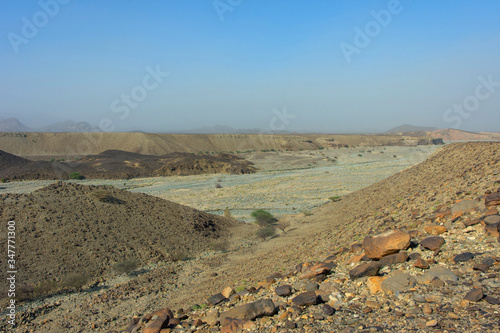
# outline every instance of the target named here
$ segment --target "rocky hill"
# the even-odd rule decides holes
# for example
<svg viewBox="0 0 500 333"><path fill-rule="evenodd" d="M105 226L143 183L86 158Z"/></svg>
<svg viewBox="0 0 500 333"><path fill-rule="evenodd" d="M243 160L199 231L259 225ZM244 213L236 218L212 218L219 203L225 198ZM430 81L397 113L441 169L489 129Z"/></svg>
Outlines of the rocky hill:
<svg viewBox="0 0 500 333"><path fill-rule="evenodd" d="M204 154L180 153L173 153L160 156L145 155L116 150L109 150L96 155L90 155L74 161L31 161L0 151L0 178L10 180L68 179L72 177L72 173L78 173L78 177L93 179L128 179L140 177L147 177L181 175L190 175L210 173L241 174L252 173L256 171L250 162L236 156L227 154L208 155Z"/></svg>
<svg viewBox="0 0 500 333"><path fill-rule="evenodd" d="M64 287L71 287L75 280L81 279L82 284L97 281L113 271L113 265L135 264L141 266L160 261L174 261L206 251L211 243L221 241L228 238L230 234L229 229L239 224L237 221L209 214L162 199L142 194L132 193L105 186L87 186L60 182L36 191L31 194L8 194L0 196L0 215L3 221L16 221L17 235L18 281L22 281L28 298L33 291L36 297ZM7 274L2 270L0 277L5 280ZM0 258L0 264L6 266L5 258Z"/></svg>
<svg viewBox="0 0 500 333"><path fill-rule="evenodd" d="M448 141L479 141L496 140L500 141L500 133L485 133L481 132L481 133L470 132L453 129L443 129L439 130L435 130L427 134L433 138L441 138Z"/></svg>
<svg viewBox="0 0 500 333"><path fill-rule="evenodd" d="M227 251L198 257L173 267L160 265L147 273L119 284L109 285L100 292L83 294L70 298L56 298L24 310L20 330L80 332L125 332L212 331L319 332L331 331L348 332L413 332L417 331L480 332L497 332L500 328L498 316L500 278L499 221L500 193L500 142L455 143L444 147L426 161L357 192L352 193L308 213L281 217L279 221L290 222L290 228L278 237L263 242L253 241L245 236Z"/></svg>

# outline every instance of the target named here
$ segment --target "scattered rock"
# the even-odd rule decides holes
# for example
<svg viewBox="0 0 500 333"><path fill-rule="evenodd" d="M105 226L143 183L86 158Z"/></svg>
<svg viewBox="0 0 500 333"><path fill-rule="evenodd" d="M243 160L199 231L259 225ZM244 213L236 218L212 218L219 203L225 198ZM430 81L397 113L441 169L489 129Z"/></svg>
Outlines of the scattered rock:
<svg viewBox="0 0 500 333"><path fill-rule="evenodd" d="M397 253L386 256L379 260L380 264L381 262L382 267L389 266L400 263L406 262L408 258L408 256L406 252L400 252L398 253Z"/></svg>
<svg viewBox="0 0 500 333"><path fill-rule="evenodd" d="M381 287L384 292L391 293L406 291L414 287L416 283L416 278L407 273L397 273L392 276L386 279L381 283Z"/></svg>
<svg viewBox="0 0 500 333"><path fill-rule="evenodd" d="M218 294L213 295L208 298L208 303L212 305L216 305L221 303L222 302L227 300L227 299L222 293L218 293Z"/></svg>
<svg viewBox="0 0 500 333"><path fill-rule="evenodd" d="M292 286L290 285L284 285L280 286L275 289L275 293L279 296L285 297L290 295L292 292Z"/></svg>
<svg viewBox="0 0 500 333"><path fill-rule="evenodd" d="M460 262L465 262L473 259L474 257L474 255L470 252L466 252L459 254L454 257L453 260L453 261L457 263Z"/></svg>
<svg viewBox="0 0 500 333"><path fill-rule="evenodd" d="M496 224L500 223L500 215L489 215L491 216L486 216L483 220L486 224L493 225L491 224Z"/></svg>
<svg viewBox="0 0 500 333"><path fill-rule="evenodd" d="M417 280L421 283L428 283L432 281L435 277L437 277L442 281L456 281L459 279L458 278L454 273L449 270L445 268L440 266L435 266L437 267L433 267L427 271L421 276L417 277Z"/></svg>
<svg viewBox="0 0 500 333"><path fill-rule="evenodd" d="M225 318L229 318L247 320L252 320L259 317L275 315L274 314L276 311L276 307L271 299L262 299L257 301L237 306L228 310L224 312L220 315L220 320L222 323Z"/></svg>
<svg viewBox="0 0 500 333"><path fill-rule="evenodd" d="M349 275L352 280L365 276L373 276L377 275L382 265L380 262L367 262L359 265L353 269L349 271Z"/></svg>
<svg viewBox="0 0 500 333"><path fill-rule="evenodd" d="M430 267L428 263L424 260L422 258L418 258L414 264L414 268L415 267L423 269L428 269Z"/></svg>
<svg viewBox="0 0 500 333"><path fill-rule="evenodd" d="M441 247L445 242L444 238L437 236L433 236L423 239L420 243L420 245L429 250L434 251L440 249Z"/></svg>
<svg viewBox="0 0 500 333"><path fill-rule="evenodd" d="M451 211L453 215L454 214L458 212L465 212L470 210L476 207L478 203L476 200L463 200L458 202L452 207Z"/></svg>
<svg viewBox="0 0 500 333"><path fill-rule="evenodd" d="M500 192L495 192L491 193L486 196L484 201L486 206L487 207L500 205Z"/></svg>
<svg viewBox="0 0 500 333"><path fill-rule="evenodd" d="M372 237L366 237L363 242L363 245L365 249L365 254L370 258L375 259L379 259L390 254L396 253L402 250L407 249L410 244L410 236L405 232L401 230L391 230L380 234L376 235Z"/></svg>
<svg viewBox="0 0 500 333"><path fill-rule="evenodd" d="M483 296L483 292L482 288L475 288L473 289L467 293L464 299L471 302L476 302L482 299L484 295Z"/></svg>
<svg viewBox="0 0 500 333"><path fill-rule="evenodd" d="M292 299L292 301L295 305L302 306L307 306L314 305L318 303L317 294L313 291L309 291L311 292L305 292L300 294Z"/></svg>
<svg viewBox="0 0 500 333"><path fill-rule="evenodd" d="M447 230L447 228L443 226L437 225L432 225L424 227L424 230L428 233L434 235L439 235L446 232Z"/></svg>

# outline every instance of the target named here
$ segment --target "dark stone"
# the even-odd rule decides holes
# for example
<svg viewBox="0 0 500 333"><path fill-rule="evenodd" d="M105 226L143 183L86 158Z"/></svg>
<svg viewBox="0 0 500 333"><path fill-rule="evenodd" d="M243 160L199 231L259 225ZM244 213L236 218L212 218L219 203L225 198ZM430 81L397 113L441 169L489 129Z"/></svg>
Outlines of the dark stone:
<svg viewBox="0 0 500 333"><path fill-rule="evenodd" d="M500 223L500 215L489 215L491 216L487 216L483 219L486 224L495 224Z"/></svg>
<svg viewBox="0 0 500 333"><path fill-rule="evenodd" d="M252 320L259 317L268 316L273 316L276 312L276 307L271 299L262 299L257 301L250 303L245 304L232 308L227 311L223 312L220 316L220 322L223 323L225 318L231 318L245 320Z"/></svg>
<svg viewBox="0 0 500 333"><path fill-rule="evenodd" d="M373 276L377 275L382 265L380 262L366 262L368 263L363 263L359 265L353 269L349 271L349 275L352 280L362 277L367 276Z"/></svg>
<svg viewBox="0 0 500 333"><path fill-rule="evenodd" d="M474 257L474 255L470 252L465 252L460 254L459 254L454 257L453 261L457 263L460 262L465 262L473 259Z"/></svg>
<svg viewBox="0 0 500 333"><path fill-rule="evenodd" d="M485 203L486 207L500 205L500 192L495 192L488 194L485 198Z"/></svg>
<svg viewBox="0 0 500 333"><path fill-rule="evenodd" d="M291 285L284 285L280 286L275 289L275 293L279 296L285 297L290 295L292 293L292 289Z"/></svg>
<svg viewBox="0 0 500 333"><path fill-rule="evenodd" d="M495 305L496 305L500 304L500 299L489 296L487 296L483 299L490 304Z"/></svg>
<svg viewBox="0 0 500 333"><path fill-rule="evenodd" d="M435 251L441 248L441 247L445 242L444 238L437 236L431 236L424 239L420 242L420 245L426 249L433 251Z"/></svg>
<svg viewBox="0 0 500 333"><path fill-rule="evenodd" d="M319 284L312 282L311 283L307 283L305 287L305 290L308 291L315 291L319 289Z"/></svg>
<svg viewBox="0 0 500 333"><path fill-rule="evenodd" d="M471 220L468 221L465 221L464 224L466 227L475 225L481 222L481 219L479 218Z"/></svg>
<svg viewBox="0 0 500 333"><path fill-rule="evenodd" d="M306 292L300 294L292 299L293 303L299 306L307 306L314 305L318 303L317 295L314 291Z"/></svg>
<svg viewBox="0 0 500 333"><path fill-rule="evenodd" d="M287 320L284 325L285 328L288 329L294 329L298 326L295 323L289 320Z"/></svg>
<svg viewBox="0 0 500 333"><path fill-rule="evenodd" d="M483 296L483 292L482 288L475 288L468 292L464 298L464 299L469 301L472 302L476 302L482 299L484 295Z"/></svg>
<svg viewBox="0 0 500 333"><path fill-rule="evenodd" d="M227 298L225 297L220 293L214 295L209 297L208 299L208 303L214 306L215 305L222 303L222 302L227 300Z"/></svg>
<svg viewBox="0 0 500 333"><path fill-rule="evenodd" d="M398 252L400 253L393 254L386 256L379 260L379 261L382 265L382 267L389 266L407 261L408 257L407 253L405 252Z"/></svg>
<svg viewBox="0 0 500 333"><path fill-rule="evenodd" d="M325 315L330 316L334 314L335 312L335 310L331 306L327 304L323 304L322 308L323 312Z"/></svg>
<svg viewBox="0 0 500 333"><path fill-rule="evenodd" d="M491 266L490 266L483 264L479 263L481 264L476 264L473 266L473 270L476 270L484 272L488 271Z"/></svg>
<svg viewBox="0 0 500 333"><path fill-rule="evenodd" d="M419 260L417 259L421 258L421 254L416 252L413 253L412 252L409 256L409 259L412 260Z"/></svg>

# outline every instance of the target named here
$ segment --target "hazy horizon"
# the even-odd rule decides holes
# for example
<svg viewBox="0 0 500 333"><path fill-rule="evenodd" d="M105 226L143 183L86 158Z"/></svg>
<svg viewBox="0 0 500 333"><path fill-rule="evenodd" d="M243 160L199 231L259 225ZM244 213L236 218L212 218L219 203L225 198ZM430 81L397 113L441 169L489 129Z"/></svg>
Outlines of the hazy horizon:
<svg viewBox="0 0 500 333"><path fill-rule="evenodd" d="M403 124L475 131L499 132L500 106L500 3L494 0L478 2L467 1L439 2L407 0L340 2L233 1L219 0L192 4L176 1L125 2L114 0L103 2L82 2L67 0L42 0L34 2L0 2L0 88L0 119L15 117L28 127L42 127L58 121L85 121L106 131L174 132L219 125L242 129L260 128L270 131L343 133L382 132Z"/></svg>

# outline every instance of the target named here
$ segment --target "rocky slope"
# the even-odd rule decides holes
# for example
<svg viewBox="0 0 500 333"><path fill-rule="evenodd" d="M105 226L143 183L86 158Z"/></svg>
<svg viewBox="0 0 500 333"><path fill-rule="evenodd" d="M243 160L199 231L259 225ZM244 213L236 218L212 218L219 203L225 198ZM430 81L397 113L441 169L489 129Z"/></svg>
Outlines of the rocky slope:
<svg viewBox="0 0 500 333"><path fill-rule="evenodd" d="M0 151L0 178L11 180L70 179L71 173L78 172L83 178L96 179L128 179L142 177L151 177L181 175L211 174L215 173L230 174L243 174L254 173L256 170L250 162L236 156L227 154L208 155L204 154L180 153L174 153L158 156L133 153L117 150L108 150L96 155L90 155L74 161L31 161Z"/></svg>
<svg viewBox="0 0 500 333"><path fill-rule="evenodd" d="M396 331L400 332L445 330L449 332L496 331L500 329L499 315L500 293L500 258L499 241L500 219L498 208L500 204L500 144L477 144L455 145L446 148L426 162L345 198L339 208L356 197L374 198L367 193L384 191L384 201L388 204L383 210L374 202L358 201L354 208L351 201L349 210L364 206L372 211L350 221L351 236L372 234L360 242L344 241L323 254L324 259L299 263L285 272L271 272L256 285L237 292L230 285L207 299L208 308L170 311L164 308L148 315L133 318L125 331L159 332L161 328L169 329L210 331L219 329L224 332L243 331L296 331L319 332L336 330L346 332ZM406 194L400 198L385 189L395 188L395 192L401 192L401 186ZM332 207L323 207L327 212Z"/></svg>
<svg viewBox="0 0 500 333"><path fill-rule="evenodd" d="M198 257L173 267L161 265L145 274L122 283L110 285L98 292L34 303L22 311L19 332L167 332L172 331L231 332L237 330L271 332L317 332L332 331L355 332L389 331L494 332L499 330L499 265L498 220L500 176L500 143L465 143L446 146L426 161L364 189L347 195L340 201L322 206L307 216L300 214L281 218L291 224L287 232L274 239L257 243L246 237L238 240L229 252Z"/></svg>
<svg viewBox="0 0 500 333"><path fill-rule="evenodd" d="M29 194L12 194L0 195L0 216L3 221L15 221L18 235L16 244L18 264L18 281L21 281L28 297L36 296L78 283L75 279L81 278L81 285L101 280L103 276L112 273L115 264L143 265L160 261L174 261L206 251L212 242L219 242L228 238L230 228L239 224L237 221L209 214L159 198L137 193L132 193L105 186L87 186L61 182L41 189ZM0 265L7 266L4 256L0 261ZM2 270L0 278L5 280L6 272ZM5 285L1 285L4 292Z"/></svg>

